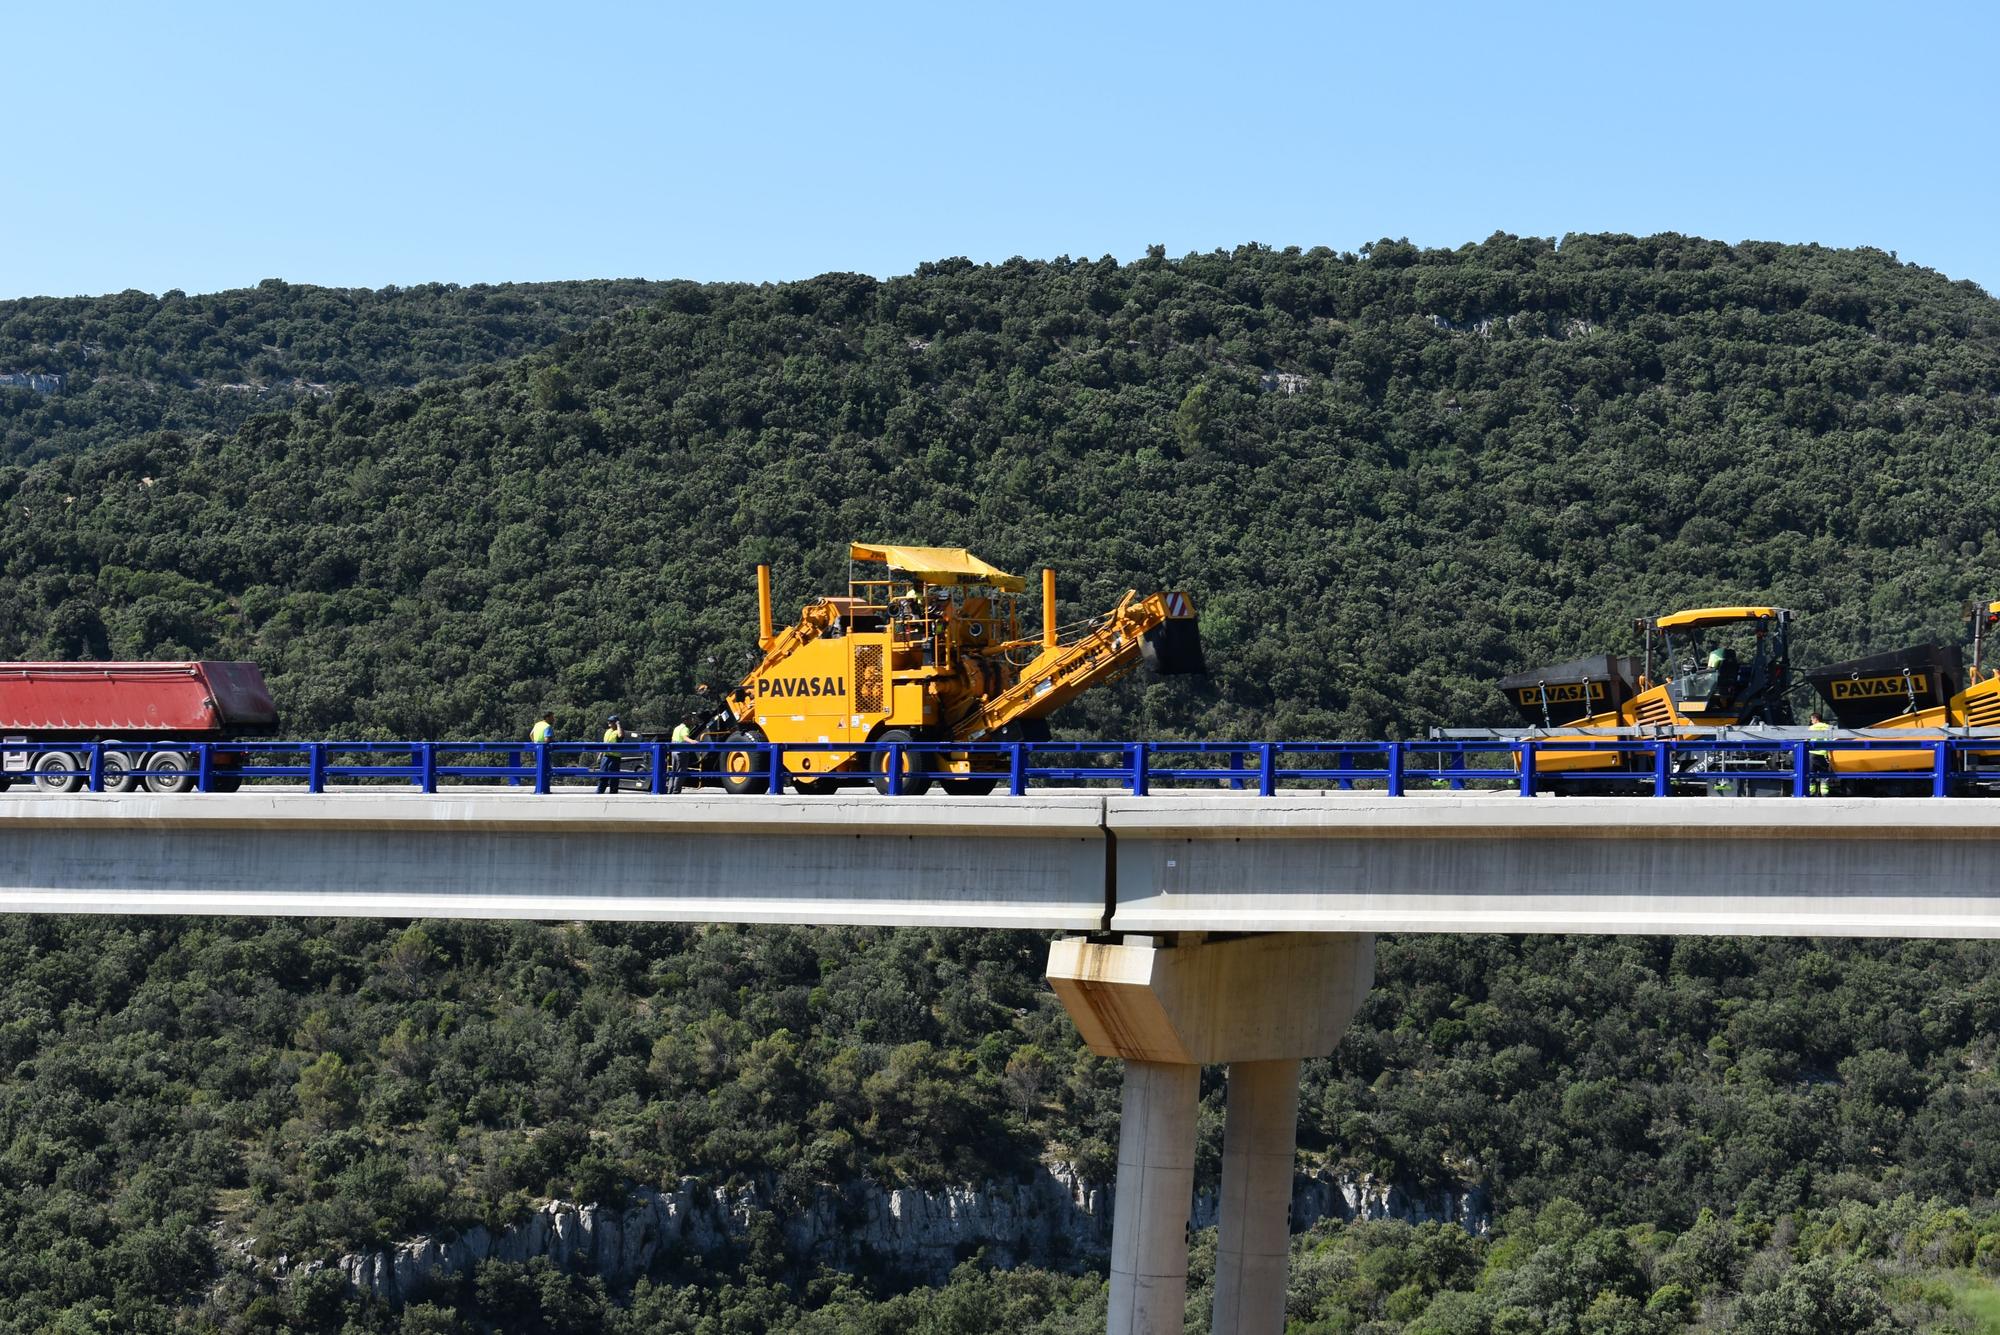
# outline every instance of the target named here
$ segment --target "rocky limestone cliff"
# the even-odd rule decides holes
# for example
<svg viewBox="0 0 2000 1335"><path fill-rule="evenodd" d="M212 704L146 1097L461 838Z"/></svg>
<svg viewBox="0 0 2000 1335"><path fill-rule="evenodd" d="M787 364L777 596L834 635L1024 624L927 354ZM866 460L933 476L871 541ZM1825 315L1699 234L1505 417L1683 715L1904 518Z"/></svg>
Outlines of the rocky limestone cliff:
<svg viewBox="0 0 2000 1335"><path fill-rule="evenodd" d="M747 1235L757 1214L771 1210L792 1255L838 1268L877 1266L941 1284L957 1262L983 1248L991 1264L1068 1267L1101 1259L1109 1245L1112 1191L1083 1181L1069 1164L1044 1165L1026 1182L928 1191L862 1182L823 1191L804 1209L778 1206L768 1184L706 1189L689 1177L673 1193L637 1188L624 1208L551 1201L498 1234L478 1226L451 1240L421 1237L383 1251L345 1255L334 1264L354 1290L394 1303L419 1295L426 1286L491 1260L523 1262L543 1256L559 1267L596 1273L615 1289L631 1284L664 1255L716 1255ZM1491 1225L1486 1193L1473 1187L1422 1196L1370 1177L1321 1171L1295 1178L1291 1222L1296 1232L1324 1219L1453 1222L1482 1235ZM1189 1222L1198 1229L1216 1224L1218 1199L1206 1192L1193 1201ZM295 1273L325 1269L315 1262Z"/></svg>

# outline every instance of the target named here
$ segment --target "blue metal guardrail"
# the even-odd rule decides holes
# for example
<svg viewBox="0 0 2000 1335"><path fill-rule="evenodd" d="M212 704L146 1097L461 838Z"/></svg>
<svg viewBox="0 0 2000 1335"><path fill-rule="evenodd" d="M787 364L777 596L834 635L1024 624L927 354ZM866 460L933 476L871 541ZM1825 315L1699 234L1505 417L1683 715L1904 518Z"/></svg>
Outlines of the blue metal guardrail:
<svg viewBox="0 0 2000 1335"><path fill-rule="evenodd" d="M890 794L901 793L904 752L914 757L949 752L989 758L994 786L1019 796L1032 785L1112 785L1143 796L1157 787L1204 785L1271 795L1286 788L1327 787L1401 795L1413 788L1503 788L1529 797L1560 785L1569 792L1599 787L1664 796L1678 791L1807 797L1822 780L1836 780L1846 792L1924 792L1941 798L2000 783L2000 738L1824 739L1806 740L1475 740L1363 742L1071 742L731 745L712 743L318 742L0 743L0 778L50 791L125 791L142 784L156 791L227 792L258 781L301 782L314 794L336 787L409 785L426 794L464 782L504 783L546 794L568 785L615 784L618 790L667 794L677 786L716 786L722 752L751 752L754 775L774 794L804 778L854 787L872 782L869 774L818 775L784 768L784 755L836 751L883 757ZM1923 755L1923 767L1861 774L1828 775L1823 756L1871 750ZM1617 752L1619 768L1551 774L1522 760L1539 752Z"/></svg>

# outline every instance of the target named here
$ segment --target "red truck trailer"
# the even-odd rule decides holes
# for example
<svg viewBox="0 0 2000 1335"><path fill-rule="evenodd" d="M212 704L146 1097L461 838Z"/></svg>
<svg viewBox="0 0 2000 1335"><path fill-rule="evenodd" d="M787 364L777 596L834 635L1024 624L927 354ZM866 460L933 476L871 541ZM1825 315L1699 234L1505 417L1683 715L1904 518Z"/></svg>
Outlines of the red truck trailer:
<svg viewBox="0 0 2000 1335"><path fill-rule="evenodd" d="M104 743L103 768L105 791L186 792L195 785L195 754L159 745L178 741L211 742L272 734L278 720L268 687L255 663L217 662L0 663L0 745ZM89 769L89 752L57 749L11 749L0 753L0 791L14 782L33 781L46 792L74 792L85 783L75 772ZM221 752L213 760L217 772L241 767L241 756ZM219 774L213 786L226 791L239 785L236 776Z"/></svg>

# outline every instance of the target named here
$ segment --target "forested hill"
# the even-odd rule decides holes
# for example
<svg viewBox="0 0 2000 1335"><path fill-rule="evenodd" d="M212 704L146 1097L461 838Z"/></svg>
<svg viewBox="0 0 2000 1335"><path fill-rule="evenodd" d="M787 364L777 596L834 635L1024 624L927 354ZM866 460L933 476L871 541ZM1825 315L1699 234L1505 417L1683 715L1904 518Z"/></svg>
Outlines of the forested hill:
<svg viewBox="0 0 2000 1335"><path fill-rule="evenodd" d="M22 461L162 429L233 430L250 417L346 387L399 388L539 350L616 310L653 300L663 285L639 280L335 290L270 279L253 288L192 297L175 290L158 297L132 291L95 298L34 298L0 301L0 461Z"/></svg>
<svg viewBox="0 0 2000 1335"><path fill-rule="evenodd" d="M1069 726L1110 733L1358 736L1498 717L1494 679L1528 664L1630 645L1630 618L1686 605L1773 601L1801 611L1808 659L1952 632L1962 598L2000 595L2000 303L1880 252L1621 236L1500 237L1450 252L1383 242L1358 255L1247 248L1174 260L938 263L886 282L844 274L767 287L663 285L654 304L601 320L561 349L413 390L313 398L223 438L185 430L0 470L8 580L0 588L0 653L56 656L217 654L264 662L296 732L513 735L548 702L576 729L611 703L661 722L697 679L731 678L751 646L753 562L773 561L783 606L840 587L850 538L966 544L1006 568L1059 567L1069 614L1106 607L1125 586L1189 588L1200 602L1213 681L1104 691L1078 705Z"/></svg>
<svg viewBox="0 0 2000 1335"><path fill-rule="evenodd" d="M1059 566L1068 614L1105 607L1127 586L1188 587L1200 601L1213 682L1130 683L1086 697L1063 726L1099 734L1361 735L1497 716L1494 678L1524 665L1629 645L1629 617L1680 606L1771 599L1803 613L1807 658L1953 632L1961 598L2000 595L2000 305L1882 253L1663 238L1495 239L1457 251L1269 252L1105 262L940 263L886 283L847 275L763 288L663 284L481 334L472 294L425 288L435 322L405 318L404 294L272 294L271 303L341 301L295 359L258 367L266 332L214 349L185 316L239 298L135 299L118 381L297 377L333 388L234 427L251 398L185 385L178 432L134 435L98 359L0 366L72 377L59 395L0 389L23 464L0 465L0 657L240 655L266 665L295 735L516 735L549 703L574 737L608 706L661 723L696 679L728 680L751 646L754 562L772 560L784 605L839 587L851 538L967 544L1005 567ZM818 1274L757 1229L735 1257L673 1257L627 1294L590 1276L491 1261L398 1313L345 1294L335 1271L278 1284L271 1265L520 1218L549 1195L616 1203L626 1187L768 1174L796 1201L825 1184L1005 1179L1045 1152L1112 1174L1118 1072L1088 1054L1039 977L1046 946L1033 933L33 917L0 922L0 1330L1077 1331L1102 1327L1102 1285L1024 1270L893 1297L894 1276ZM2000 1269L2000 988L1992 943L1384 937L1374 991L1337 1054L1306 1067L1301 1152L1410 1186L1477 1183L1501 1213L1490 1241L1439 1226L1361 1225L1299 1243L1288 1305L1301 1332L1954 1331ZM1200 1121L1204 1180L1218 1163L1222 1088L1210 1079ZM27 331L12 346L113 348L109 337ZM456 379L381 389L527 350Z"/></svg>

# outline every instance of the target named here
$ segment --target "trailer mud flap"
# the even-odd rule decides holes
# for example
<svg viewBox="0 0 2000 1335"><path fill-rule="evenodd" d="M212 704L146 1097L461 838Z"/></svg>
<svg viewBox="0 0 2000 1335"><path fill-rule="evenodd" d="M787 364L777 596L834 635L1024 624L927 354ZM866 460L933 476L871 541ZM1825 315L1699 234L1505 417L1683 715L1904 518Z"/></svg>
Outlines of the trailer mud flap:
<svg viewBox="0 0 2000 1335"><path fill-rule="evenodd" d="M1174 618L1166 621L1143 636L1142 655L1147 666L1160 675L1206 674L1207 670L1200 640L1198 622L1191 618Z"/></svg>

